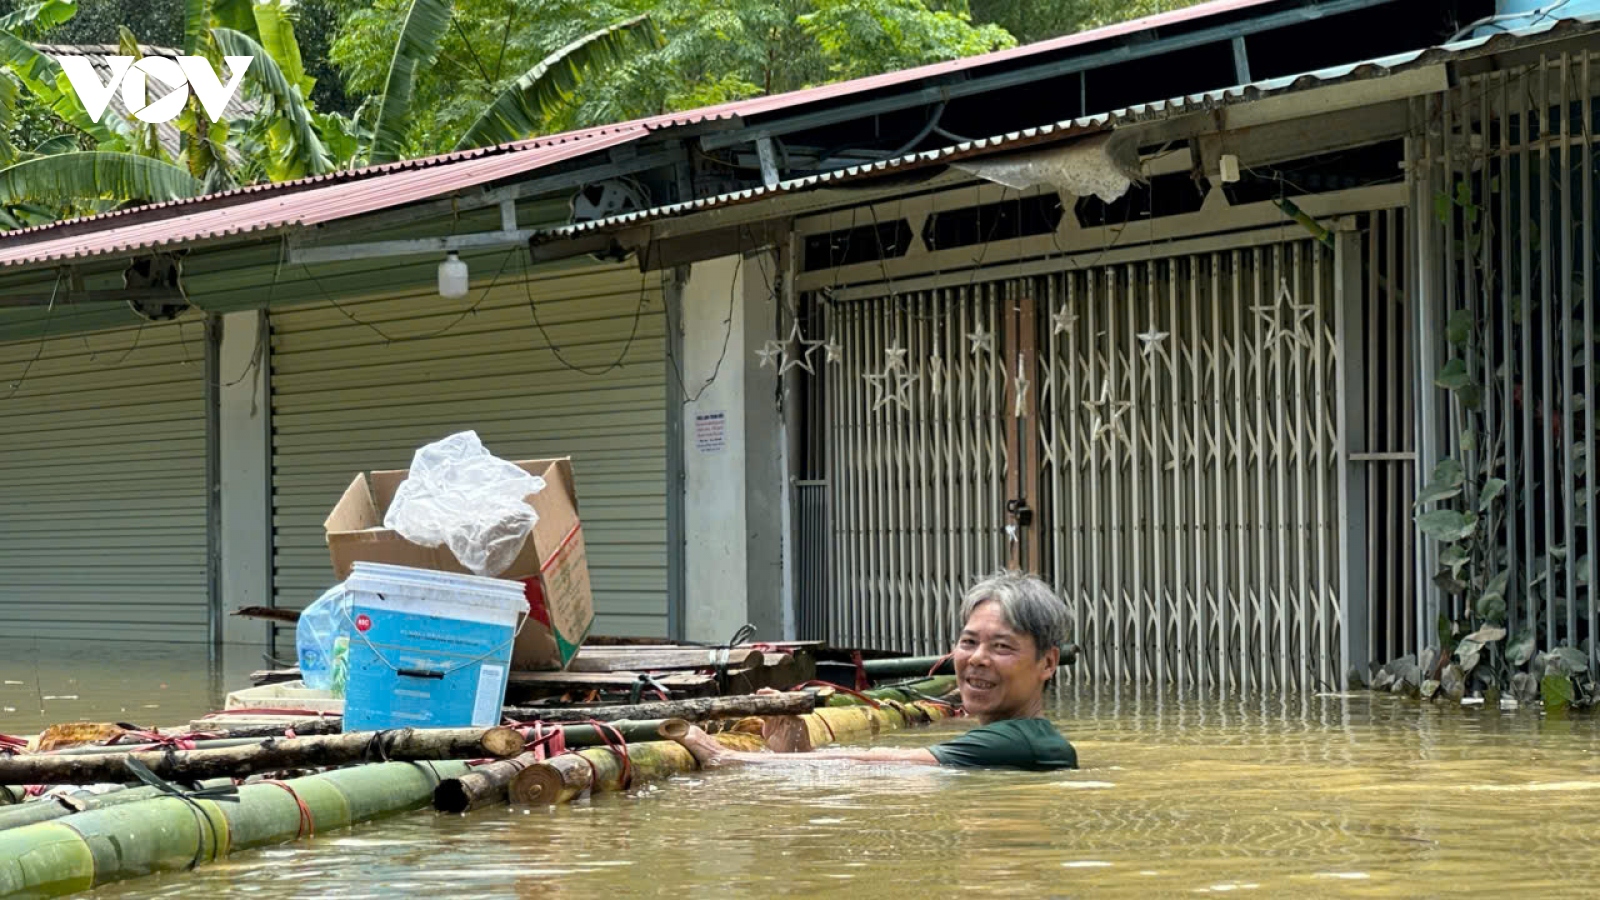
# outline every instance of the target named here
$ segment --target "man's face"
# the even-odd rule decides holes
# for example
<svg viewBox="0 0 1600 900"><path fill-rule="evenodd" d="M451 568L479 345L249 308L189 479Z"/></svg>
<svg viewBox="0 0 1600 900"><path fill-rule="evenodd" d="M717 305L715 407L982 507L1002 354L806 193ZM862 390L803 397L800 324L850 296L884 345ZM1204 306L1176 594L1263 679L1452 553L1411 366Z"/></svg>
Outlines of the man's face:
<svg viewBox="0 0 1600 900"><path fill-rule="evenodd" d="M955 647L953 659L963 705L967 713L984 723L1036 714L1043 686L1057 666L1060 649L1052 647L1043 654L1039 654L1031 637L1014 631L1005 622L997 603L988 600L978 605L964 626Z"/></svg>

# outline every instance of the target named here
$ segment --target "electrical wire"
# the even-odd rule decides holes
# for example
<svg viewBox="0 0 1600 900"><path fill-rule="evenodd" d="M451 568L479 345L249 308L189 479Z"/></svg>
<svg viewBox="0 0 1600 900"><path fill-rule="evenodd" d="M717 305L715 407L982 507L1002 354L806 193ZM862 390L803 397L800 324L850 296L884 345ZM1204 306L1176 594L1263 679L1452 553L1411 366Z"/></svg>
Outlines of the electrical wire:
<svg viewBox="0 0 1600 900"><path fill-rule="evenodd" d="M46 317L39 341L34 354L25 365L17 381L11 383L9 391L3 399L8 400L15 396L21 389L26 382L32 367L41 357L48 339L57 297L64 270L58 269L57 275L48 303Z"/></svg>
<svg viewBox="0 0 1600 900"><path fill-rule="evenodd" d="M631 330L618 357L608 365L599 369L588 368L569 362L539 320L536 303L533 297L528 276L528 263L532 255L531 248L526 248L527 260L519 256L523 269L523 285L533 323L559 363L569 370L589 376L601 376L622 367L638 334L640 323L645 309L648 304L648 272L642 275L638 301Z"/></svg>
<svg viewBox="0 0 1600 900"><path fill-rule="evenodd" d="M1450 37L1444 44L1454 44L1471 32L1483 27L1493 27L1504 33L1516 30L1498 24L1510 20L1532 18L1522 28L1530 27L1551 17L1555 11L1569 4L1572 0L1559 0L1544 7L1525 12L1498 14L1482 18L1463 28Z"/></svg>
<svg viewBox="0 0 1600 900"><path fill-rule="evenodd" d="M418 335L391 336L376 325L358 318L337 301L316 275L303 261L300 267L317 288L319 293L342 315L352 323L367 328L388 344L401 343L438 337L450 331L469 316L475 314L496 286L510 260L522 248L513 246L504 256L500 266L490 284L485 288L476 301L448 324L434 331Z"/></svg>

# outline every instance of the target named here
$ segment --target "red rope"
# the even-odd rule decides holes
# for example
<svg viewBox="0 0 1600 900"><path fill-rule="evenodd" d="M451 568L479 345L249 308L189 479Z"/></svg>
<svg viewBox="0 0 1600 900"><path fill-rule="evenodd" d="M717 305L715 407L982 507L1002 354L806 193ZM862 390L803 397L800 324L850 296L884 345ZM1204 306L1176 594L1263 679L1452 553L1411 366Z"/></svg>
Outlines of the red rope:
<svg viewBox="0 0 1600 900"><path fill-rule="evenodd" d="M525 740L524 752L534 752L536 761L543 761L549 758L566 752L565 731L560 723L546 723L540 720L520 721L508 717L505 721L508 726L518 729Z"/></svg>
<svg viewBox="0 0 1600 900"><path fill-rule="evenodd" d="M178 735L165 735L153 731L129 730L104 742L104 746L133 743L143 745L136 749L146 749L150 746L184 750L197 750L196 741L216 739L222 735L203 732L191 732Z"/></svg>
<svg viewBox="0 0 1600 900"><path fill-rule="evenodd" d="M852 652L852 659L855 669L855 689L861 691L867 690L871 683L864 666L864 662L862 654L860 650L856 650Z"/></svg>
<svg viewBox="0 0 1600 900"><path fill-rule="evenodd" d="M861 700L866 704L875 709L882 707L880 702L856 690L829 682L820 680L812 680L801 683L790 689L792 691L799 691L809 687L825 687L834 689L855 697Z"/></svg>
<svg viewBox="0 0 1600 900"><path fill-rule="evenodd" d="M929 670L927 674L930 677L934 676L938 669L947 661L953 659L954 651L940 658Z"/></svg>
<svg viewBox="0 0 1600 900"><path fill-rule="evenodd" d="M829 744L837 743L836 735L825 717L818 715L815 718L823 724L829 735Z"/></svg>
<svg viewBox="0 0 1600 900"><path fill-rule="evenodd" d="M620 731L613 725L590 718L587 723L594 727L607 748L620 758L621 774L621 789L625 791L632 786L632 772L631 759L628 753L626 740ZM598 781L598 771L594 780Z"/></svg>
<svg viewBox="0 0 1600 900"><path fill-rule="evenodd" d="M308 806L291 785L283 781L265 779L258 783L277 786L287 791L294 800L298 808L299 814L299 825L296 840L314 836L314 818Z"/></svg>

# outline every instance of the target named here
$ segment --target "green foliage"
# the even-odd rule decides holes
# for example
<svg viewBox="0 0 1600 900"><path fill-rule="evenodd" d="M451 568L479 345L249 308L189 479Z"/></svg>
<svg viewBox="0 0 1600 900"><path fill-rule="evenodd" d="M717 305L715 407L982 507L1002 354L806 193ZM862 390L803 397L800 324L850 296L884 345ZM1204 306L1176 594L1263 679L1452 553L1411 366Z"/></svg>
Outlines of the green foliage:
<svg viewBox="0 0 1600 900"><path fill-rule="evenodd" d="M402 158L408 125L414 113L413 104L419 73L426 68L431 68L442 38L450 25L452 14L450 0L412 0L389 59L388 71L378 108L373 138L366 155L371 164L381 164Z"/></svg>
<svg viewBox="0 0 1600 900"><path fill-rule="evenodd" d="M196 196L204 186L185 169L173 164L129 153L97 151L82 151L41 157L21 162L0 171L0 206L11 206L31 202L58 203L64 198L71 198L75 204L95 199L163 201Z"/></svg>
<svg viewBox="0 0 1600 900"><path fill-rule="evenodd" d="M997 25L974 26L966 13L930 9L920 0L816 0L815 11L798 17L807 34L815 38L828 63L829 75L843 80L988 52L1016 45L1014 37Z"/></svg>
<svg viewBox="0 0 1600 900"><path fill-rule="evenodd" d="M649 53L661 44L660 34L649 16L637 17L586 35L548 56L514 82L485 110L454 146L457 150L509 142L537 133L550 115L570 103L578 86L589 71L600 71L620 65L630 53Z"/></svg>

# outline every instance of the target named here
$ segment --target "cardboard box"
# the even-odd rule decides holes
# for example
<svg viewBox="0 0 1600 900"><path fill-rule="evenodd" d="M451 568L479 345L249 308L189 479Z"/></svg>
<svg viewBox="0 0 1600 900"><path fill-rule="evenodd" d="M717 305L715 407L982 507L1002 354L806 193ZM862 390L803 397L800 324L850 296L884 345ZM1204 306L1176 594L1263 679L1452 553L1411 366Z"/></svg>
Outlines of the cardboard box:
<svg viewBox="0 0 1600 900"><path fill-rule="evenodd" d="M531 613L513 645L512 668L516 670L563 669L577 654L593 623L593 600L570 458L516 462L519 467L546 480L545 489L527 498L539 518L520 554L508 569L494 577L524 581ZM415 545L381 524L400 484L407 478L407 469L357 474L325 522L326 537L336 577L341 581L348 577L355 562L366 561L469 574L446 546L431 548Z"/></svg>

